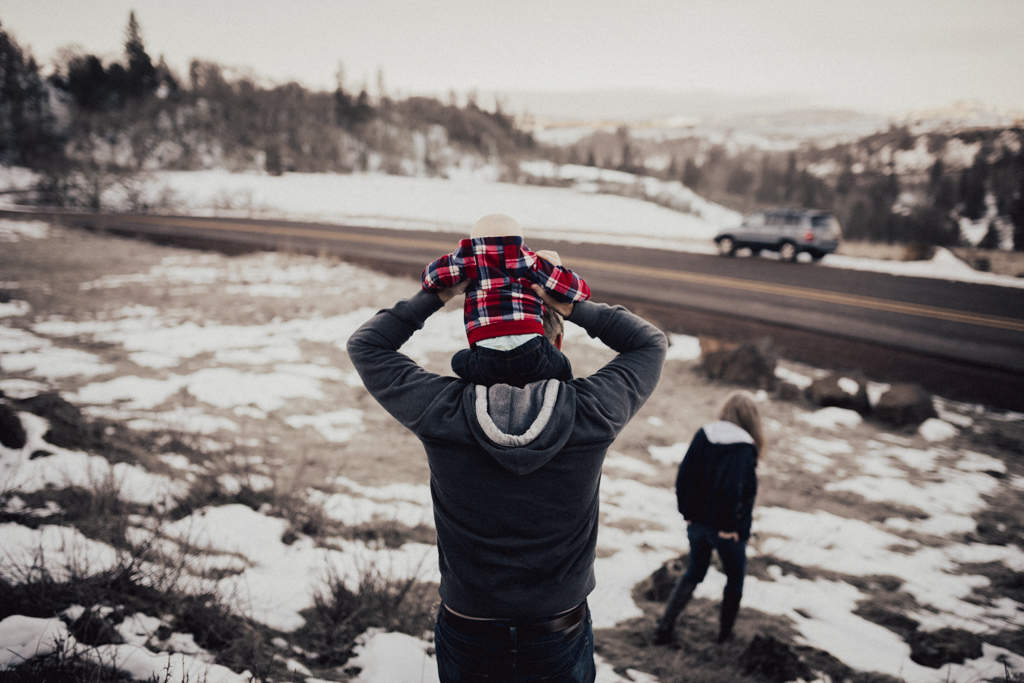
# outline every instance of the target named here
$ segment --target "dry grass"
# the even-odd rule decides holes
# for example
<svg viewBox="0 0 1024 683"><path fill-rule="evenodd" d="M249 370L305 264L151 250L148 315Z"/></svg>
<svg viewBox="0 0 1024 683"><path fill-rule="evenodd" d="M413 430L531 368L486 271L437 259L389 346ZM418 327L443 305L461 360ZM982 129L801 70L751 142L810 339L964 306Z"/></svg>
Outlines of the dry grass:
<svg viewBox="0 0 1024 683"><path fill-rule="evenodd" d="M1016 251L988 250L973 248L955 248L951 250L961 259L977 270L1020 278L1024 277L1024 252Z"/></svg>

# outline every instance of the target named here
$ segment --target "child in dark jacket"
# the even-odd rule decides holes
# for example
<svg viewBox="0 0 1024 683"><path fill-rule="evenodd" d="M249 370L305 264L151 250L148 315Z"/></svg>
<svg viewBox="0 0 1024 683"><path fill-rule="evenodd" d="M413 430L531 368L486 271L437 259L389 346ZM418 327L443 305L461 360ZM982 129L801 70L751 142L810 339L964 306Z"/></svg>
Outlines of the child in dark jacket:
<svg viewBox="0 0 1024 683"><path fill-rule="evenodd" d="M515 220L503 214L493 214L481 218L473 227L470 238L462 240L458 249L428 264L422 275L422 288L429 292L441 291L469 279L472 283L466 293L464 315L470 348L456 353L452 360L452 368L459 377L478 385L508 384L519 387L544 379L572 379L571 364L557 346L546 338L544 332L545 305L530 287L535 284L541 286L558 301L572 303L588 299L591 291L583 280L561 265L557 253L549 251L532 252L524 244L521 228Z"/></svg>
<svg viewBox="0 0 1024 683"><path fill-rule="evenodd" d="M678 510L686 520L690 551L688 568L676 584L655 630L655 643L667 644L673 641L676 618L689 601L697 585L705 578L713 550L717 551L727 578L720 610L719 643L730 640L741 600L746 563L746 544L750 534L753 505L757 489L756 467L759 453L764 444L759 413L752 396L746 392L736 392L728 397L720 409L718 421L703 426L695 435L679 468L676 484Z"/></svg>

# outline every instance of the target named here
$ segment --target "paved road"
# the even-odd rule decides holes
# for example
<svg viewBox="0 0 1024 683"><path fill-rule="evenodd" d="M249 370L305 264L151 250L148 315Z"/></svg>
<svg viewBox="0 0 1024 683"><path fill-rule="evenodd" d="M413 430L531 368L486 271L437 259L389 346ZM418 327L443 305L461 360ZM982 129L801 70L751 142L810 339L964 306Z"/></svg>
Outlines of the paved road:
<svg viewBox="0 0 1024 683"><path fill-rule="evenodd" d="M1024 410L1024 290L925 278L904 277L755 258L734 258L604 245L577 244L530 239L531 249L557 249L566 264L587 279L597 300L624 302L670 331L742 339L768 335L782 356L840 370L859 369L881 381L915 381L947 395ZM428 261L454 248L463 235L351 227L306 223L174 217L94 215L62 218L68 222L115 233L144 235L162 242L235 250L269 248L335 255L397 274L417 275Z"/></svg>

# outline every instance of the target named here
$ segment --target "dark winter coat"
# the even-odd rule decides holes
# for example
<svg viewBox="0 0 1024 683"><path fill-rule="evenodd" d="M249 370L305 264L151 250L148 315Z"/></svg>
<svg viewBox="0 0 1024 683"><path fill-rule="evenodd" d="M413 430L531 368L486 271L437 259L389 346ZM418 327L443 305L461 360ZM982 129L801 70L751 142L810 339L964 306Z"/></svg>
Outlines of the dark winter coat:
<svg viewBox="0 0 1024 683"><path fill-rule="evenodd" d="M752 438L746 431L731 422L720 421L703 426L695 435L679 468L676 483L678 509L688 521L701 523L723 532L737 532L743 541L749 539L753 505L757 489L756 467L758 454Z"/></svg>
<svg viewBox="0 0 1024 683"><path fill-rule="evenodd" d="M622 308L584 301L577 303L569 319L619 353L597 373L568 381L548 380L517 388L506 385L475 386L459 378L432 374L397 351L441 304L439 297L423 291L370 319L349 339L348 352L367 389L383 407L422 441L428 458L441 576L440 597L454 611L471 616L506 618L540 618L579 605L595 587L594 566L599 517L599 481L606 450L656 387L666 353L667 339L658 329Z"/></svg>

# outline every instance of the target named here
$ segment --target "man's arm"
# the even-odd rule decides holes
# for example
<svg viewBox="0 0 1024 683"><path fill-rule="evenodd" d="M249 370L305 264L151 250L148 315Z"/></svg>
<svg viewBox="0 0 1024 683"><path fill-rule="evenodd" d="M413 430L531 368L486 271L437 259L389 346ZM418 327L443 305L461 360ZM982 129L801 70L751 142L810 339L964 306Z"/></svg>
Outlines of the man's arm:
<svg viewBox="0 0 1024 683"><path fill-rule="evenodd" d="M449 400L448 393L461 391L458 380L428 372L398 350L417 330L421 329L426 319L443 306L442 294L447 300L458 294L457 290L446 290L437 294L420 290L411 298L400 301L391 308L380 311L352 334L347 343L348 353L366 389L389 413L410 430L417 432L421 418L428 407L436 400Z"/></svg>
<svg viewBox="0 0 1024 683"><path fill-rule="evenodd" d="M610 306L589 301L581 301L572 305L567 320L582 327L590 336L599 339L619 354L594 374L572 381L579 402L593 414L601 417L603 423L616 435L636 413L653 392L659 380L667 349L667 338L658 328L620 306Z"/></svg>

